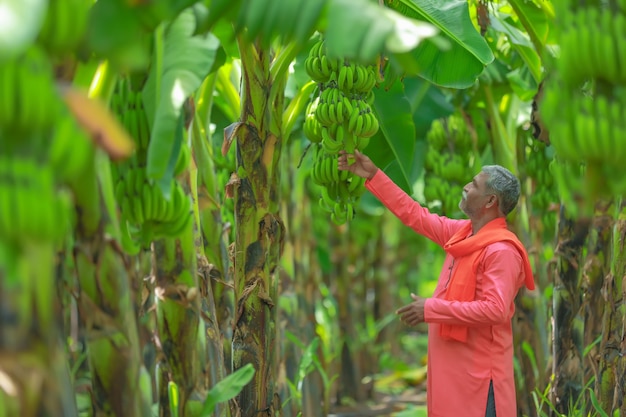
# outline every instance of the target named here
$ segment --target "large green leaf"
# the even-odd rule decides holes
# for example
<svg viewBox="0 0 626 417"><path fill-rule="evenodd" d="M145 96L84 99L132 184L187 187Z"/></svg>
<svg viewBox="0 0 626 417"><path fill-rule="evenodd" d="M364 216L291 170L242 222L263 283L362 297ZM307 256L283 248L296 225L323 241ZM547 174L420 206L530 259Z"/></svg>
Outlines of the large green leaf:
<svg viewBox="0 0 626 417"><path fill-rule="evenodd" d="M542 54L546 44L550 42L550 36L555 32L551 29L554 18L554 12L551 2L543 1L536 2L525 0L509 0L508 3L515 13L523 27L533 43L538 54Z"/></svg>
<svg viewBox="0 0 626 417"><path fill-rule="evenodd" d="M426 81L417 77L408 77L404 79L405 93L411 105L411 111L416 131L417 138L424 138L432 123L435 119L446 117L453 113L455 109L449 98L441 89Z"/></svg>
<svg viewBox="0 0 626 417"><path fill-rule="evenodd" d="M248 41L259 40L264 47L268 47L274 39L279 38L284 45L293 42L299 45L305 44L315 31L324 6L327 0L244 0L235 23L236 30Z"/></svg>
<svg viewBox="0 0 626 417"><path fill-rule="evenodd" d="M397 167L387 173L400 187L406 190L410 190L412 168L414 162L413 158L415 143L415 127L413 121L410 103L405 94L403 84L397 80L388 91L381 89L376 89L374 107L380 126L380 134L372 138L366 150L373 160L380 168L393 162ZM387 152L384 147L388 148Z"/></svg>
<svg viewBox="0 0 626 417"><path fill-rule="evenodd" d="M12 56L22 51L30 44L34 41L41 28L47 10L48 4L48 0L0 0L0 61Z"/></svg>
<svg viewBox="0 0 626 417"><path fill-rule="evenodd" d="M203 406L200 416L203 417L208 417L213 415L215 405L221 402L227 401L238 395L241 391L252 379L255 373L255 370L252 364L247 364L226 377L214 385L208 393Z"/></svg>
<svg viewBox="0 0 626 417"><path fill-rule="evenodd" d="M202 2L196 3L193 9L198 23L196 29L198 33L206 33L210 31L214 31L214 26L220 22L225 22L231 25L233 24L229 22L235 18L233 16L241 6L241 0L202 0Z"/></svg>
<svg viewBox="0 0 626 417"><path fill-rule="evenodd" d="M186 10L168 28L163 37L162 63L157 59L151 70L143 93L144 103L152 129L147 160L147 176L167 185L173 174L173 163L177 156L177 137L185 102L200 86L203 80L212 69L218 55L220 46L217 38L210 34L193 36L196 21L191 10Z"/></svg>
<svg viewBox="0 0 626 417"><path fill-rule="evenodd" d="M542 73L542 68L541 59L527 35L506 20L509 16L498 14L492 16L491 25L495 30L506 35L513 48L517 51L524 61L537 83L541 82L543 76Z"/></svg>
<svg viewBox="0 0 626 417"><path fill-rule="evenodd" d="M412 54L419 66L418 72L420 76L440 86L456 88L466 88L472 85L483 70L486 65L493 61L494 57L492 52L485 40L479 34L471 21L467 1L449 0L435 2L431 0L393 0L387 2L389 6L410 17L428 22L438 28L442 37L449 44L447 48L443 48L432 42L422 42Z"/></svg>
<svg viewBox="0 0 626 417"><path fill-rule="evenodd" d="M143 26L135 10L131 9L124 0L98 0L92 7L89 18L86 36L88 46L97 56L106 57L115 67L119 67L125 70L142 70L148 67L149 59L149 52L150 34Z"/></svg>
<svg viewBox="0 0 626 417"><path fill-rule="evenodd" d="M367 0L332 0L328 7L328 23L325 29L326 43L329 54L348 58L367 63L373 62L381 53L392 54L403 54L416 48L423 39L433 36L436 32L432 25L407 18L394 11Z"/></svg>

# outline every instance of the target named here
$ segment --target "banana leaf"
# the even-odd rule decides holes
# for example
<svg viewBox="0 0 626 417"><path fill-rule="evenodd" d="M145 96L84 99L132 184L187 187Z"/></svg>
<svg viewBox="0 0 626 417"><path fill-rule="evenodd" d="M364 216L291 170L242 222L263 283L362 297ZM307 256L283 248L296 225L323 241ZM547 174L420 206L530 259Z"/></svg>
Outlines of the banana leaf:
<svg viewBox="0 0 626 417"><path fill-rule="evenodd" d="M434 2L430 0L386 0L388 6L409 17L427 22L438 28L441 37L448 46L444 48L441 42L423 42L407 56L400 56L402 67L437 85L452 88L466 88L471 86L482 72L485 66L494 60L494 56L486 41L482 38L474 26L469 14L467 1L450 0Z"/></svg>
<svg viewBox="0 0 626 417"><path fill-rule="evenodd" d="M196 21L192 11L186 10L163 32L162 39L157 38L155 65L151 69L143 93L144 103L151 127L151 137L148 149L147 168L148 177L167 186L173 175L173 170L178 154L177 138L181 124L181 118L187 115L184 108L188 98L199 88L204 78L210 73L219 56L220 44L216 37L210 34L194 36Z"/></svg>

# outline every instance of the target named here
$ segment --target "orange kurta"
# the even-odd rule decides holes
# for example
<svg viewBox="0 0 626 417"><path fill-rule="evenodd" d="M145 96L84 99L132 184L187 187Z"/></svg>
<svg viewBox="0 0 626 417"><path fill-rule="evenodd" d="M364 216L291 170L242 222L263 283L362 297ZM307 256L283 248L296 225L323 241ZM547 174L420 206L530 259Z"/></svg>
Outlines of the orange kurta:
<svg viewBox="0 0 626 417"><path fill-rule="evenodd" d="M476 293L474 302L447 301L443 295L455 264L451 256L447 254L433 296L426 301L424 314L429 329L428 346L427 403L429 417L484 417L490 380L493 380L496 411L498 417L516 417L516 399L513 366L513 342L511 320L515 310L514 299L525 280L521 255L511 243L499 242L487 246L477 272ZM367 188L392 212L406 225L443 247L453 234L470 220L454 220L431 213L394 184L380 169L371 180L366 181ZM440 335L440 324L469 326L466 342L443 339Z"/></svg>

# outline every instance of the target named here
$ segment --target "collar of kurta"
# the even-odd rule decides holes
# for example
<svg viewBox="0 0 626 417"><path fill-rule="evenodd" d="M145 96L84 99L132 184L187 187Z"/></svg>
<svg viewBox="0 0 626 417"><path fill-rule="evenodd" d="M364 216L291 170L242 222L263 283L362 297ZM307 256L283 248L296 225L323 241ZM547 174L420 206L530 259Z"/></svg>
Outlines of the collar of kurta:
<svg viewBox="0 0 626 417"><path fill-rule="evenodd" d="M482 259L483 250L489 245L498 242L509 242L513 244L522 258L525 276L525 284L529 290L535 289L532 271L526 250L515 234L508 229L505 217L499 217L484 225L476 234L469 236L472 230L471 222L468 222L445 243L444 250L455 259L456 267L452 272L445 294L445 300L466 301L474 301L477 269ZM441 329L441 336L448 339L453 339L463 342L467 339L467 327L463 326L442 324Z"/></svg>

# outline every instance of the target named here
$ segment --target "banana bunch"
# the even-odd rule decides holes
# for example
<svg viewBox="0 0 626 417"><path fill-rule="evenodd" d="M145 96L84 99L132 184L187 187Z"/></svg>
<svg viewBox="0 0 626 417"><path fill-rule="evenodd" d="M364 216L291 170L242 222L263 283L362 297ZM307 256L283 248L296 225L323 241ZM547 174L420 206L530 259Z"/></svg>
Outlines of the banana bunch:
<svg viewBox="0 0 626 417"><path fill-rule="evenodd" d="M340 90L336 86L335 82L330 82L325 85L320 94L318 103L315 109L315 114L320 124L325 127L342 124L352 110L352 104Z"/></svg>
<svg viewBox="0 0 626 417"><path fill-rule="evenodd" d="M355 207L359 199L365 190L364 183L366 179L354 175L348 171L338 169L337 164L337 159L335 155L327 153L318 145L317 153L312 172L312 177L315 182L320 185L321 193L319 200L319 205L324 211L328 212L333 223L340 225L350 221L354 218L355 212Z"/></svg>
<svg viewBox="0 0 626 417"><path fill-rule="evenodd" d="M182 186L176 181L172 181L169 200L165 198L158 184L150 182L146 177L145 170L141 168L135 167L124 172L122 177L115 183L115 195L121 211L122 217L135 227L144 231L149 238L176 237L182 233L192 219L190 202Z"/></svg>
<svg viewBox="0 0 626 417"><path fill-rule="evenodd" d="M344 59L332 59L327 56L323 37L313 45L305 62L305 67L311 78L319 83L318 93L307 107L303 129L304 133L310 141L317 144L317 151L312 170L313 181L322 187L322 194L319 201L322 208L330 213L332 221L338 225L353 220L354 208L364 190L364 180L347 171L339 171L337 167L337 155L342 149L350 154L367 146L371 137L379 131L379 122L371 107L375 97L372 90L377 82L377 75L373 66L365 66L349 62Z"/></svg>
<svg viewBox="0 0 626 417"><path fill-rule="evenodd" d="M379 123L377 118L372 111L370 104L363 99L352 99L351 102L352 106L349 118L347 124L348 131L359 138L370 138L379 131Z"/></svg>
<svg viewBox="0 0 626 417"><path fill-rule="evenodd" d="M69 54L75 51L82 40L86 29L89 16L90 9L93 4L93 0L49 0L45 18L36 42L45 48L51 55L59 57Z"/></svg>
<svg viewBox="0 0 626 417"><path fill-rule="evenodd" d="M150 137L150 128L144 105L142 92L134 90L126 79L122 78L118 82L115 90L111 98L111 109L119 118L122 125L134 140L136 144L137 154L145 153L148 148Z"/></svg>
<svg viewBox="0 0 626 417"><path fill-rule="evenodd" d="M435 212L441 213L450 216L459 212L458 204L462 196L462 185L444 180L443 178L433 175L428 175L425 177L424 192L424 198L430 203L429 208Z"/></svg>
<svg viewBox="0 0 626 417"><path fill-rule="evenodd" d="M362 149L370 142L362 140L372 137L378 130L379 126L378 120L372 111L371 107L365 100L356 98L351 99L346 95L331 81L322 90L321 95L314 100L318 100L314 111L315 117L321 128L321 143L326 152L337 154L339 150L344 149L351 154L356 149ZM315 142L316 138L308 137L311 141Z"/></svg>
<svg viewBox="0 0 626 417"><path fill-rule="evenodd" d="M623 46L626 41L626 16L622 13L616 13L608 7L602 7L593 6L577 9L574 13L563 13L563 23L564 29L561 34L561 55L557 62L559 73L567 83L574 84L581 83L590 78L602 79L610 83L626 83L626 51Z"/></svg>
<svg viewBox="0 0 626 417"><path fill-rule="evenodd" d="M142 166L146 164L147 151L149 144L151 133L149 123L143 101L143 92L134 90L126 78L120 79L112 96L110 105L111 109L119 118L123 126L134 140L136 145L136 152L133 157L136 165ZM188 145L183 144L178 155L174 170L174 175L177 176L186 170L189 165L191 158L191 151Z"/></svg>
<svg viewBox="0 0 626 417"><path fill-rule="evenodd" d="M320 143L322 140L322 125L318 120L316 116L316 111L320 98L321 97L317 97L309 102L306 109L305 114L305 119L303 125L303 131L305 135L311 142L316 143Z"/></svg>
<svg viewBox="0 0 626 417"><path fill-rule="evenodd" d="M473 156L477 150L474 145L470 132L462 116L455 113L444 119L438 119L434 121L426 135L426 139L428 146L424 162L425 175L424 196L431 209L439 213L449 215L458 213L458 205L463 186L470 180L473 175L471 171Z"/></svg>
<svg viewBox="0 0 626 417"><path fill-rule="evenodd" d="M159 185L149 180L146 175L146 167L147 153L151 134L149 123L143 101L142 92L133 87L128 79L122 77L118 82L111 99L111 109L120 119L122 124L136 143L136 152L131 158L113 165L112 170L116 199L118 203L123 221L127 222L133 238L146 244L154 239L179 236L192 221L190 201L183 187L175 178L171 180L169 198L165 197ZM183 143L174 168L174 175L177 176L187 169L191 158L191 151L188 145Z"/></svg>
<svg viewBox="0 0 626 417"><path fill-rule="evenodd" d="M540 227L548 233L553 233L557 220L557 212L556 208L560 200L556 182L550 168L550 165L553 159L552 155L554 151L552 146L548 146L544 142L533 139L531 143L527 144L525 154L527 155L523 165L527 177L531 179L532 191L529 198L530 204L530 209L534 217L542 219L538 227Z"/></svg>
<svg viewBox="0 0 626 417"><path fill-rule="evenodd" d="M626 171L623 162L626 151L624 136L626 128L626 51L623 46L626 39L626 16L623 11L616 8L585 5L574 2L557 2L556 6L560 7L557 20L557 41L560 46L560 55L555 73L545 85L542 98L538 105L541 120L550 128L550 141L559 162L550 170L558 185L561 202L582 205L591 215L593 202L600 198L612 198L623 195L626 191L626 184L622 179ZM580 175L580 180L573 183L566 178L573 172ZM571 186L578 187L576 191L563 188ZM584 168L580 174L579 165Z"/></svg>
<svg viewBox="0 0 626 417"><path fill-rule="evenodd" d="M40 163L33 159L2 153L0 157L0 187L2 191L0 195L0 240L21 244L27 243L31 241L59 243L63 240L68 230L71 204L69 198L58 192L55 186L55 175L49 163Z"/></svg>
<svg viewBox="0 0 626 417"><path fill-rule="evenodd" d="M331 80L332 75L335 74L335 79L339 68L342 64L339 59L330 59L326 54L324 40L320 38L311 48L305 62L305 68L309 76L315 81L319 83L325 83Z"/></svg>
<svg viewBox="0 0 626 417"><path fill-rule="evenodd" d="M322 148L318 147L316 156L311 173L311 177L316 184L323 186L328 186L331 184L345 181L349 181L350 171L343 171L338 169L338 163L336 155L332 153L328 153Z"/></svg>
<svg viewBox="0 0 626 417"><path fill-rule="evenodd" d="M323 37L313 45L305 62L305 66L311 78L319 83L319 95L313 99L307 111L304 129L305 134L313 143L321 143L327 153L335 153L344 148L349 154L356 149L363 149L368 142L361 143L363 139L369 138L376 134L379 129L379 122L371 107L374 99L373 88L377 82L376 73L373 66L365 66L340 59L330 59L326 54L325 42ZM311 122L313 113L318 123Z"/></svg>
<svg viewBox="0 0 626 417"><path fill-rule="evenodd" d="M23 135L46 132L52 128L63 104L56 89L52 65L44 51L34 44L22 54L11 59L0 63L0 130L10 134L8 136L23 140Z"/></svg>
<svg viewBox="0 0 626 417"><path fill-rule="evenodd" d="M341 65L337 77L337 87L343 92L347 94L354 92L361 93L368 93L373 89L377 82L376 70L375 70L374 66L364 66L346 62Z"/></svg>
<svg viewBox="0 0 626 417"><path fill-rule="evenodd" d="M549 165L549 171L553 178L557 186L560 201L567 207L568 211L575 211L580 201L585 199L584 195L585 191L584 182L584 165L579 162L575 163L554 158Z"/></svg>
<svg viewBox="0 0 626 417"><path fill-rule="evenodd" d="M544 116L551 122L551 142L558 156L565 160L573 162L585 161L606 164L618 170L622 169L624 158L626 154L626 142L624 138L626 134L626 96L614 96L609 98L605 95L597 95L593 98L579 94L570 94L568 98L563 88L556 92L557 86L552 86L546 93L542 106Z"/></svg>
<svg viewBox="0 0 626 417"><path fill-rule="evenodd" d="M458 153L445 153L439 166L435 166L434 174L446 181L458 184L463 185L470 181L471 176L472 176L468 169L469 163L466 156Z"/></svg>
<svg viewBox="0 0 626 417"><path fill-rule="evenodd" d="M80 176L88 167L93 159L95 149L92 141L82 128L77 124L75 119L68 113L61 116L57 121L48 146L49 158L50 163L55 173L60 180L65 181L71 180Z"/></svg>

